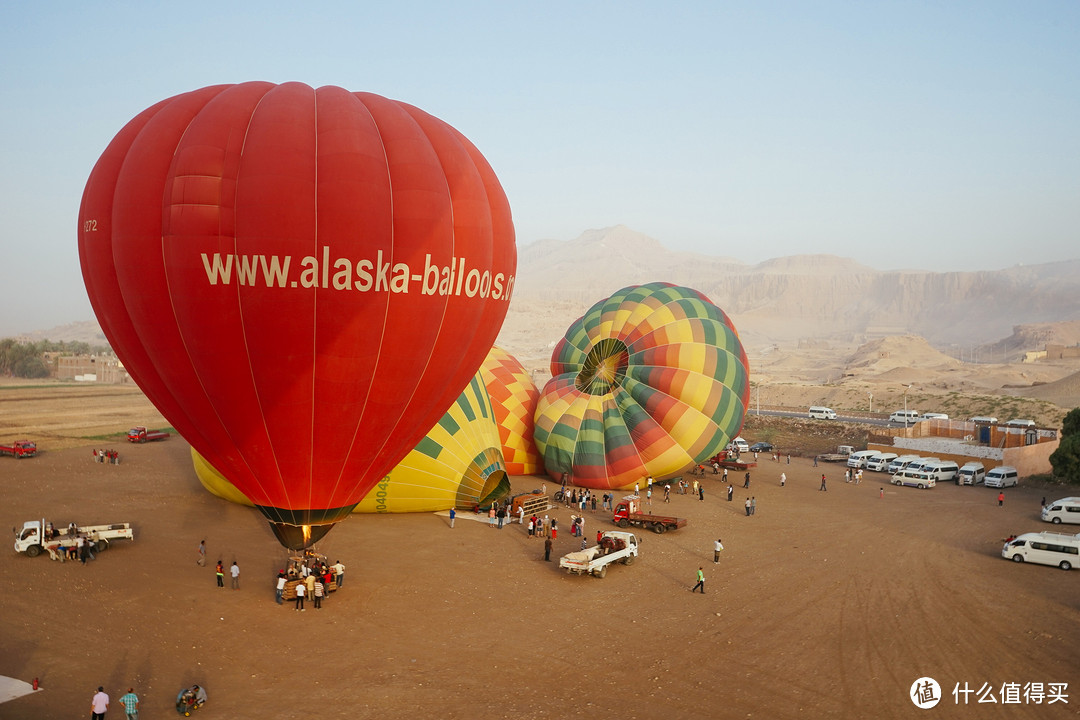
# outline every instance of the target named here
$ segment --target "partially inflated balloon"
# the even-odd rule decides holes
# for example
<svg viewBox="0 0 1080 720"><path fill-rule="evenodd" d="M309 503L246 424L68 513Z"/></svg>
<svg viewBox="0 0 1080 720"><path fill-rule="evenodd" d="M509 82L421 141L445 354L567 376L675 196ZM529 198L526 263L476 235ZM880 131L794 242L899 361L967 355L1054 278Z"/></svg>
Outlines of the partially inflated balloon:
<svg viewBox="0 0 1080 720"><path fill-rule="evenodd" d="M159 102L128 123L105 150L88 180L80 211L79 249L87 292L106 336L137 384L177 430L267 516L282 543L294 549L308 545L344 516L434 425L473 376L494 341L512 291L516 260L510 209L496 176L475 147L451 126L411 106L375 95L328 87L256 82L209 87Z"/></svg>
<svg viewBox="0 0 1080 720"><path fill-rule="evenodd" d="M353 512L430 512L456 507L471 508L505 496L509 491L509 483L502 459L492 406L478 373L451 407L414 449L356 505ZM232 484L192 448L194 468L200 481L210 492L231 502L252 505Z"/></svg>
<svg viewBox="0 0 1080 720"><path fill-rule="evenodd" d="M626 288L599 302L571 326L552 354L552 378L542 390L536 414L535 439L548 473L556 479L569 472L575 484L598 489L627 487L647 477L667 478L718 452L741 428L749 394L748 363L736 332L727 315L698 291L662 282Z"/></svg>
<svg viewBox="0 0 1080 720"><path fill-rule="evenodd" d="M497 422L507 472L512 475L523 475L543 472L542 462L533 440L534 414L539 396L538 390L530 375L516 358L496 346L491 351L480 368L480 372L491 399Z"/></svg>

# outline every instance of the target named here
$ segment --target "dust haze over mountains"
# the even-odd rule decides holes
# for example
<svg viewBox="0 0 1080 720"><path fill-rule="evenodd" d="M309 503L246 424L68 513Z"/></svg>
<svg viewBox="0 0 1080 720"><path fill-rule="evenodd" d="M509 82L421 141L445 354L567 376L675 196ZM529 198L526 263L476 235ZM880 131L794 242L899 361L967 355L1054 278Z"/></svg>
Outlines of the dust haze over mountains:
<svg viewBox="0 0 1080 720"><path fill-rule="evenodd" d="M689 286L701 291L730 315L747 344L796 342L807 339L853 342L886 335L918 334L939 349L997 343L1011 334L1015 325L1056 323L1080 318L1080 259L1057 263L978 272L936 272L929 270L879 271L833 255L806 255L777 258L750 266L728 257L698 255L667 250L660 242L622 226L588 231L572 242L541 240L520 248L514 302L521 305L574 302L586 307L624 286L659 280ZM910 258L910 265L933 265L933 258Z"/></svg>
<svg viewBox="0 0 1080 720"><path fill-rule="evenodd" d="M595 302L628 285L661 281L688 286L703 292L731 317L746 348L754 381L818 386L836 383L847 387L849 395L900 394L904 384L941 392L1002 393L1031 396L1068 407L1080 403L1080 362L1020 363L1026 352L1044 349L1047 342L1071 346L1080 342L1080 259L992 271L936 272L929 270L880 271L833 255L804 255L778 258L752 265L727 257L671 251L654 239L623 226L588 231L572 241L541 240L520 247L514 296L497 343L518 358L542 384L552 349L570 324ZM98 324L86 321L31 334L34 339L104 341ZM840 401L810 389L811 404ZM911 258L911 264L932 265L933 258ZM804 402L802 395L787 399L792 405Z"/></svg>

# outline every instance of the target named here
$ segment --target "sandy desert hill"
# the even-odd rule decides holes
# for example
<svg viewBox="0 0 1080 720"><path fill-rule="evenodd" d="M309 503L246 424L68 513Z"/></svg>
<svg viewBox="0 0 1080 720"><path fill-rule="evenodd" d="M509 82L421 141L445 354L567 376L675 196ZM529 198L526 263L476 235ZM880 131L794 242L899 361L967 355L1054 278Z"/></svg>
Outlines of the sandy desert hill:
<svg viewBox="0 0 1080 720"><path fill-rule="evenodd" d="M1043 349L1048 341L1075 346L1080 338L1080 261L979 272L877 271L845 258L825 255L785 256L749 266L733 259L670 251L656 240L622 226L586 232L572 242L542 240L520 248L516 291L498 342L531 369L538 384L546 380L550 352L569 324L598 300L627 285L659 280L691 286L705 293L731 316L744 343L756 383L787 385L790 402L801 405L807 396L855 407L872 393L888 403L902 397L906 384L924 393L1011 394L1046 402L1015 407L1052 425L1061 413L1045 406L1059 400L1064 408L1074 406L1067 391L1059 397L1052 387L1040 393L1023 389L1052 383L1080 369L1078 362L1020 364L1025 352Z"/></svg>

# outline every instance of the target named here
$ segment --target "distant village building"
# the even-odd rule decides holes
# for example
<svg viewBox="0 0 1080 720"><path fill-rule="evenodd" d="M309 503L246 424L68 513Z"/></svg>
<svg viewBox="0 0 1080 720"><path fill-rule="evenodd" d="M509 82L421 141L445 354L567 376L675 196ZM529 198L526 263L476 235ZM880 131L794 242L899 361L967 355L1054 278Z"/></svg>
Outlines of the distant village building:
<svg viewBox="0 0 1080 720"><path fill-rule="evenodd" d="M1080 358L1080 345L1068 347L1060 344L1048 344L1046 346L1046 359L1054 360L1065 359L1075 359Z"/></svg>
<svg viewBox="0 0 1080 720"><path fill-rule="evenodd" d="M45 361L52 371L55 366L55 374L58 379L68 381L105 383L106 384L125 384L131 382L130 377L117 358L97 355L63 355L55 353L46 353Z"/></svg>

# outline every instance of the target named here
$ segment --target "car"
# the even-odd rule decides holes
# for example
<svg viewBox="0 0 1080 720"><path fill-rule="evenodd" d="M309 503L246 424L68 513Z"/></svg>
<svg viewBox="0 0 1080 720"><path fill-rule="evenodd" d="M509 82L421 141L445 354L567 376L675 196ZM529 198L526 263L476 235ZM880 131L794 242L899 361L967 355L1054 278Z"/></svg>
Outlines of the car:
<svg viewBox="0 0 1080 720"><path fill-rule="evenodd" d="M774 448L773 444L766 442L756 442L749 447L749 451L754 452L768 452L773 450Z"/></svg>

